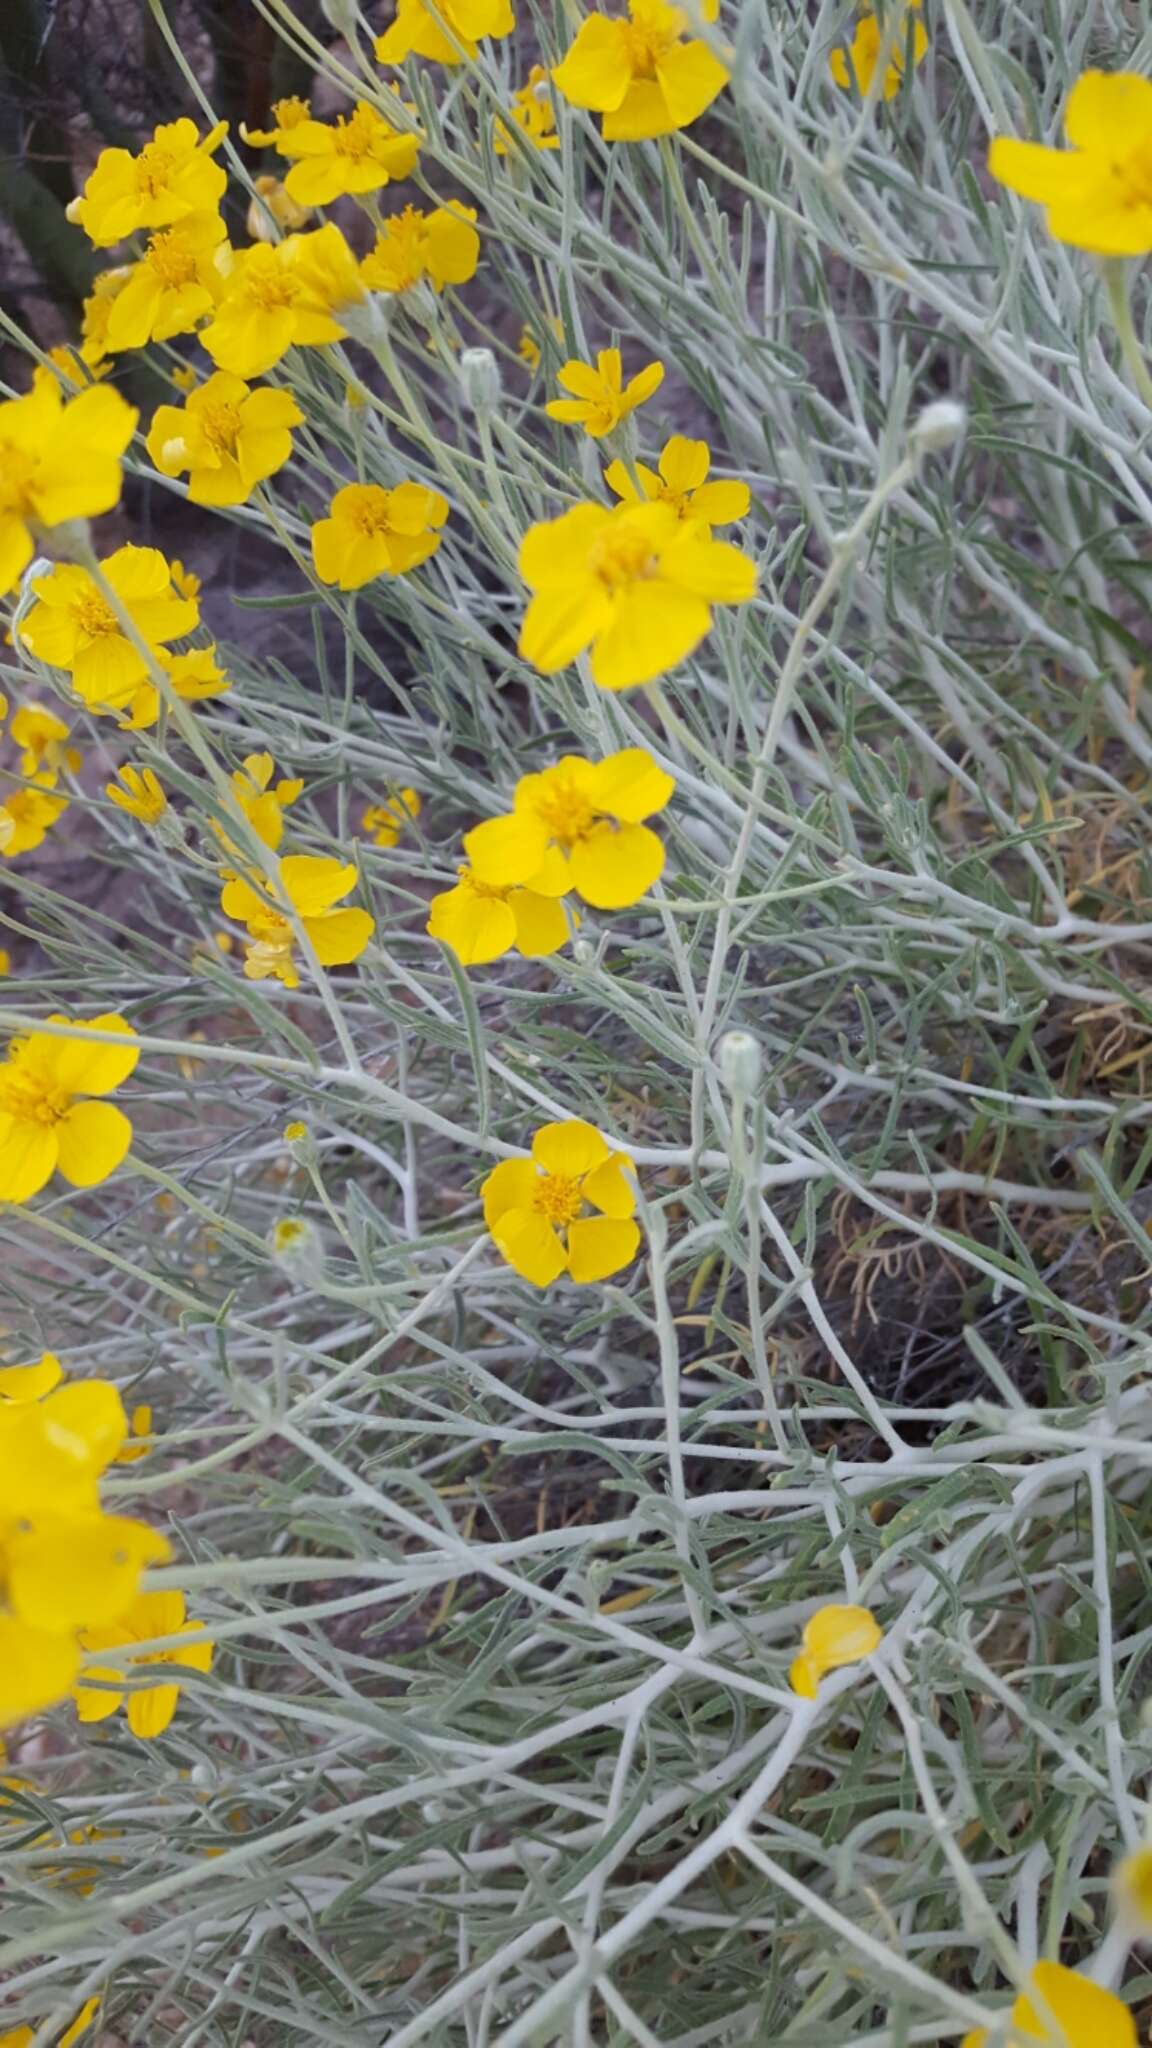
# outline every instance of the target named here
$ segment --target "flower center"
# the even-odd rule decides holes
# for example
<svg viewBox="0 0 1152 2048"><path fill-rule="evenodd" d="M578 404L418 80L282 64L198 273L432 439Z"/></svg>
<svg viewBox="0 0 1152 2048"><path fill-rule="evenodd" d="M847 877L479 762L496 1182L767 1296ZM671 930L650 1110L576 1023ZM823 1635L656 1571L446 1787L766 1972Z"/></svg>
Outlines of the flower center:
<svg viewBox="0 0 1152 2048"><path fill-rule="evenodd" d="M578 1218L583 1205L580 1179L571 1176L546 1174L537 1182L533 1197L533 1208L555 1226L569 1225Z"/></svg>
<svg viewBox="0 0 1152 2048"><path fill-rule="evenodd" d="M288 131L305 121L311 118L310 101L296 96L292 96L276 101L273 105L272 111L277 127L283 131Z"/></svg>
<svg viewBox="0 0 1152 2048"><path fill-rule="evenodd" d="M22 1071L11 1066L0 1073L0 1107L19 1122L50 1128L63 1119L71 1105L71 1097L64 1091L33 1072Z"/></svg>
<svg viewBox="0 0 1152 2048"><path fill-rule="evenodd" d="M247 296L259 311L270 313L282 310L295 304L300 292L299 281L283 270L269 250L271 261L249 263L244 283Z"/></svg>
<svg viewBox="0 0 1152 2048"><path fill-rule="evenodd" d="M99 593L94 590L79 595L73 608L73 615L78 631L91 640L118 634L120 629L116 616L111 607Z"/></svg>
<svg viewBox="0 0 1152 2048"><path fill-rule="evenodd" d="M168 230L153 235L150 239L147 256L147 263L163 285L169 288L176 288L194 281L197 275L197 262L195 254L177 231Z"/></svg>
<svg viewBox="0 0 1152 2048"><path fill-rule="evenodd" d="M659 562L648 535L635 531L614 531L608 530L593 545L589 560L590 570L611 590L657 575Z"/></svg>
<svg viewBox="0 0 1152 2048"><path fill-rule="evenodd" d="M133 179L136 192L141 196L156 198L168 185L176 160L172 153L161 145L153 142L145 145L138 155L134 167Z"/></svg>
<svg viewBox="0 0 1152 2048"><path fill-rule="evenodd" d="M684 18L680 10L664 4L664 0L632 0L630 23L625 25L629 60L635 77L654 77L657 64L678 42L684 25Z"/></svg>
<svg viewBox="0 0 1152 2048"><path fill-rule="evenodd" d="M399 214L391 217L385 224L385 230L378 240L374 255L387 288L396 291L405 291L419 282L426 269L424 216L415 208L409 205Z"/></svg>
<svg viewBox="0 0 1152 2048"><path fill-rule="evenodd" d="M358 502L352 510L351 522L365 538L378 538L388 536L392 531L386 494L382 493L379 498L375 497Z"/></svg>
<svg viewBox="0 0 1152 2048"><path fill-rule="evenodd" d="M333 147L336 154L361 163L371 156L382 124L368 107L357 107L351 116L338 118L333 134Z"/></svg>
<svg viewBox="0 0 1152 2048"><path fill-rule="evenodd" d="M222 454L230 454L234 452L240 436L241 422L239 407L230 403L214 402L200 408L199 422L206 437L215 452Z"/></svg>
<svg viewBox="0 0 1152 2048"><path fill-rule="evenodd" d="M570 779L554 783L536 802L535 810L551 839L570 848L589 832L598 814L594 806Z"/></svg>

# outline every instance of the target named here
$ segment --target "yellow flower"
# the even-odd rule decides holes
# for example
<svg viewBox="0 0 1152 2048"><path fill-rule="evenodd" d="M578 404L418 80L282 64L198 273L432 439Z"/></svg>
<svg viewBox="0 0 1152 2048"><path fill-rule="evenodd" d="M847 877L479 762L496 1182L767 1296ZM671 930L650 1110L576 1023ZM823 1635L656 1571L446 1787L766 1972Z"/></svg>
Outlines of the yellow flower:
<svg viewBox="0 0 1152 2048"><path fill-rule="evenodd" d="M79 749L64 746L71 729L64 720L43 706L35 703L24 703L14 712L9 725L9 736L22 750L19 761L20 772L26 776L33 776L46 769L54 773L64 767L74 773L82 763Z"/></svg>
<svg viewBox="0 0 1152 2048"><path fill-rule="evenodd" d="M193 572L187 569L183 562L174 557L170 564L170 573L173 586L181 597L190 600L197 600L201 589L201 579ZM191 372L194 384L195 376Z"/></svg>
<svg viewBox="0 0 1152 2048"><path fill-rule="evenodd" d="M365 295L356 260L339 228L330 221L312 233L293 235L276 244L257 243L225 258L222 297L212 320L198 337L218 367L244 379L264 375L293 346L321 346L343 339L346 333L337 316L342 308L360 303Z"/></svg>
<svg viewBox="0 0 1152 2048"><path fill-rule="evenodd" d="M296 1143L308 1138L308 1127L304 1122L296 1120L291 1122L285 1127L283 1135L285 1140L290 1143Z"/></svg>
<svg viewBox="0 0 1152 2048"><path fill-rule="evenodd" d="M847 1604L828 1604L819 1609L806 1624L802 1636L803 1648L790 1667L789 1679L793 1688L802 1698L816 1699L820 1680L828 1671L863 1660L877 1648L882 1638L882 1631L873 1614L862 1606Z"/></svg>
<svg viewBox="0 0 1152 2048"><path fill-rule="evenodd" d="M1113 1888L1121 1911L1130 1924L1145 1934L1152 1926L1152 1847L1144 1846L1134 1851L1122 1860L1113 1870ZM2 1376L0 1376L0 1391L2 1391Z"/></svg>
<svg viewBox="0 0 1152 2048"><path fill-rule="evenodd" d="M158 470L169 477L189 472L188 497L192 503L221 506L244 503L257 483L277 472L292 456L291 428L302 423L304 414L290 393L267 388L252 391L247 383L225 371L217 371L189 395L183 409L163 404L155 411L146 446Z"/></svg>
<svg viewBox="0 0 1152 2048"><path fill-rule="evenodd" d="M242 123L240 127L241 137L248 146L255 148L273 148L280 149L292 130L312 120L310 99L292 95L274 102L272 108L274 126L268 130L250 129Z"/></svg>
<svg viewBox="0 0 1152 2048"><path fill-rule="evenodd" d="M1075 1971L1056 1963L1041 1960L1028 1972L1032 1991L1045 2010L1040 2012L1029 1993L1021 1993L1012 2004L1010 2019L1012 2048L1138 2048L1137 2028L1131 2011L1117 1996ZM991 2037L988 2030L981 2028L966 2034L960 2048L985 2048Z"/></svg>
<svg viewBox="0 0 1152 2048"><path fill-rule="evenodd" d="M53 2048L72 2048L97 2014L101 2001L101 1994L97 1993L88 1999L63 2034L57 2038ZM0 2048L26 2048L35 2038L36 2030L30 2025L19 2025L0 2034Z"/></svg>
<svg viewBox="0 0 1152 2048"><path fill-rule="evenodd" d="M526 84L513 94L509 117L526 140L539 151L559 150L560 138L556 131L556 118L546 67L538 64L531 68ZM501 119L497 119L494 130L494 148L497 155L503 157L511 154L515 145L507 124Z"/></svg>
<svg viewBox="0 0 1152 2048"><path fill-rule="evenodd" d="M655 360L623 385L621 353L617 348L598 351L596 367L575 358L565 363L557 373L557 381L572 397L548 402L545 409L549 417L564 423L582 424L591 438L602 438L613 431L641 404L654 394L664 379L664 365Z"/></svg>
<svg viewBox="0 0 1152 2048"><path fill-rule="evenodd" d="M628 748L595 762L568 755L550 769L522 777L516 787L513 813L484 822L465 837L464 847L479 882L501 888L521 886L553 898L574 889L591 905L607 910L636 904L664 871L664 849L659 837L640 821L666 807L675 783L643 748Z"/></svg>
<svg viewBox="0 0 1152 2048"><path fill-rule="evenodd" d="M472 279L479 259L480 239L474 225L476 211L458 204L425 212L410 206L386 219L371 252L360 262L361 279L373 292L402 293L425 279L438 294L447 285L457 285Z"/></svg>
<svg viewBox="0 0 1152 2048"><path fill-rule="evenodd" d="M579 504L554 521L533 525L521 544L518 567L534 594L523 621L519 653L543 674L555 673L591 646L591 673L599 687L616 690L653 679L685 660L712 627L712 604L745 602L755 593L755 564L732 545L707 538L679 520L670 504L622 505L610 511L593 504Z"/></svg>
<svg viewBox="0 0 1152 2048"><path fill-rule="evenodd" d="M163 789L153 771L146 766L139 769L129 763L123 765L119 771L119 782L109 782L105 787L105 793L109 800L130 816L147 825L155 825L167 808L167 799Z"/></svg>
<svg viewBox="0 0 1152 2048"><path fill-rule="evenodd" d="M292 232L305 227L312 216L313 208L299 204L289 195L282 181L273 175L261 175L254 179L254 196L250 202L246 218L247 231L253 240L271 242L279 239L277 231Z"/></svg>
<svg viewBox="0 0 1152 2048"><path fill-rule="evenodd" d="M44 1352L36 1363L0 1368L0 1401L19 1405L39 1401L54 1390L63 1378L63 1366L55 1354Z"/></svg>
<svg viewBox="0 0 1152 2048"><path fill-rule="evenodd" d="M569 937L569 923L559 900L520 886L496 887L480 881L466 865L459 866L456 886L431 898L426 931L449 947L465 966L488 964L513 950L527 958L546 958L560 949Z"/></svg>
<svg viewBox="0 0 1152 2048"><path fill-rule="evenodd" d="M174 694L183 701L191 702L214 698L224 694L232 687L231 680L220 668L216 660L216 649L213 645L173 655L160 646L153 649L156 661L165 672ZM99 710L113 709L124 714L117 719L122 730L143 730L154 726L159 715L160 696L158 689L149 679L143 679L136 686L125 704L95 706Z"/></svg>
<svg viewBox="0 0 1152 2048"><path fill-rule="evenodd" d="M509 0L437 0L431 8L422 0L397 0L396 17L386 32L375 41L376 60L388 65L399 63L412 54L452 66L461 62L461 51L469 57L476 57L479 38L502 38L512 32L516 22Z"/></svg>
<svg viewBox="0 0 1152 2048"><path fill-rule="evenodd" d="M284 826L283 811L298 799L304 788L303 778L282 779L272 786L271 781L275 765L271 753L263 752L246 756L240 769L234 771L230 779L233 795L255 835L269 850L276 851L281 843ZM220 837L229 845L223 831L217 826Z"/></svg>
<svg viewBox="0 0 1152 2048"><path fill-rule="evenodd" d="M533 371L538 370L542 357L542 349L539 338L526 326L522 328L518 346L518 353ZM557 341L563 343L563 321L554 316L547 320L546 325Z"/></svg>
<svg viewBox="0 0 1152 2048"><path fill-rule="evenodd" d="M133 274L133 264L123 264L100 272L93 281L92 293L82 301L82 335L80 353L85 363L95 372L108 353L107 335L114 301Z"/></svg>
<svg viewBox="0 0 1152 2048"><path fill-rule="evenodd" d="M375 921L363 908L335 908L357 883L356 867L328 857L291 855L278 861L278 899L263 879L231 876L221 893L221 909L227 917L246 925L251 943L247 948L244 972L250 980L276 978L289 988L299 987L292 924L277 903L292 906L321 966L347 965L360 957L375 931Z"/></svg>
<svg viewBox="0 0 1152 2048"><path fill-rule="evenodd" d="M307 117L279 131L275 147L293 162L283 181L289 199L306 207L326 206L341 196L370 194L413 172L419 154L420 136L396 130L369 102L357 101L351 114L329 123Z"/></svg>
<svg viewBox="0 0 1152 2048"><path fill-rule="evenodd" d="M1152 251L1152 185L1149 134L1152 127L1152 80L1126 71L1113 74L1090 70L1076 80L1063 118L1069 152L1011 138L994 139L988 158L991 175L1015 192L1046 207L1048 231L1060 241L1106 256L1142 255Z"/></svg>
<svg viewBox="0 0 1152 2048"><path fill-rule="evenodd" d="M595 1282L614 1274L633 1259L640 1243L640 1231L633 1219L637 1196L623 1169L633 1167L626 1154L612 1151L602 1135L585 1121L574 1120L541 1126L532 1141L532 1158L501 1161L481 1186L485 1220L501 1253L520 1275L543 1288L566 1271L575 1282Z"/></svg>
<svg viewBox="0 0 1152 2048"><path fill-rule="evenodd" d="M421 797L415 789L405 787L382 805L367 807L362 814L361 824L376 846L386 848L396 845L407 822L418 817L422 807Z"/></svg>
<svg viewBox="0 0 1152 2048"><path fill-rule="evenodd" d="M126 637L115 612L87 571L75 565L59 565L32 585L37 600L19 628L21 640L37 659L69 672L75 689L88 705L118 708L127 702L148 671L144 657ZM125 544L102 562L102 571L142 638L153 647L193 631L200 620L196 603L175 595L168 563L158 550Z"/></svg>
<svg viewBox="0 0 1152 2048"><path fill-rule="evenodd" d="M10 592L35 553L35 534L64 522L107 513L119 500L122 483L122 458L139 416L115 390L90 388L67 400L56 377L42 372L26 396L0 404L0 597Z"/></svg>
<svg viewBox="0 0 1152 2048"><path fill-rule="evenodd" d="M441 544L439 530L449 515L447 502L438 492L411 481L389 489L374 484L345 486L333 497L329 517L312 526L313 565L320 581L351 591L382 575L399 575L410 571L431 557Z"/></svg>
<svg viewBox="0 0 1152 2048"><path fill-rule="evenodd" d="M558 89L573 105L601 113L603 139L627 141L650 139L686 128L702 114L728 82L730 73L701 39L684 39L689 20L683 10L662 0L629 0L629 21L593 14L581 27L565 59L551 74ZM717 0L700 7L706 20L716 19Z"/></svg>
<svg viewBox="0 0 1152 2048"><path fill-rule="evenodd" d="M712 456L707 443L674 435L667 441L658 461L658 473L638 462L632 467L640 487L639 492L625 463L616 459L604 471L605 481L616 496L626 503L663 502L672 505L680 519L709 527L731 523L747 515L751 501L749 486L740 482L707 481Z"/></svg>
<svg viewBox="0 0 1152 2048"><path fill-rule="evenodd" d="M57 780L55 773L45 772L34 778L30 786L12 791L0 805L0 856L11 858L35 849L42 844L47 832L68 807L69 798L52 794Z"/></svg>
<svg viewBox="0 0 1152 2048"><path fill-rule="evenodd" d="M227 122L221 122L201 139L192 120L183 118L157 127L150 141L135 154L121 148L103 149L81 195L67 209L69 219L81 226L96 246L111 245L142 229L164 228L194 215L217 210L226 190L226 171L212 160L227 131Z"/></svg>
<svg viewBox="0 0 1152 2048"><path fill-rule="evenodd" d="M213 310L225 287L218 256L226 234L223 221L215 214L193 216L151 235L144 256L132 266L130 274L111 303L103 346L111 353L144 346L151 340L162 341L194 330Z"/></svg>
<svg viewBox="0 0 1152 2048"><path fill-rule="evenodd" d="M8 949L0 946L0 976L10 975L12 970L12 960Z"/></svg>
<svg viewBox="0 0 1152 2048"><path fill-rule="evenodd" d="M197 373L194 367L188 365L173 369L170 374L172 382L179 391L186 395L196 389L199 381Z"/></svg>
<svg viewBox="0 0 1152 2048"><path fill-rule="evenodd" d="M862 96L869 91L876 70L885 31L875 14L866 14L859 22L847 52L841 48L834 49L829 58L829 68L834 81L841 89L849 89L853 84ZM905 73L907 20L902 12L884 76L882 91L884 100L890 101L898 92ZM921 19L917 16L912 25L912 62L914 68L920 64L928 48L928 37ZM907 0L909 9L919 9L922 0Z"/></svg>
<svg viewBox="0 0 1152 2048"><path fill-rule="evenodd" d="M6 1061L0 1064L0 1202L22 1203L40 1191L57 1169L72 1186L87 1188L105 1181L123 1161L132 1139L132 1123L117 1107L100 1099L120 1087L134 1072L139 1056L134 1029L119 1015L105 1012L88 1021L88 1029L118 1036L120 1043L99 1042L65 1034L35 1033L12 1041ZM67 1023L64 1017L51 1016L52 1023Z"/></svg>
<svg viewBox="0 0 1152 2048"><path fill-rule="evenodd" d="M140 1739L156 1739L169 1725L177 1708L181 1687L173 1676L127 1690L125 1682L133 1673L149 1666L181 1667L207 1673L212 1664L213 1646L198 1622L187 1620L184 1595L176 1590L139 1594L125 1615L106 1625L81 1631L81 1645L88 1652L98 1655L166 1636L189 1634L194 1638L185 1648L130 1650L97 1663L86 1663L73 1693L78 1718L83 1724L105 1720L125 1704L129 1730Z"/></svg>

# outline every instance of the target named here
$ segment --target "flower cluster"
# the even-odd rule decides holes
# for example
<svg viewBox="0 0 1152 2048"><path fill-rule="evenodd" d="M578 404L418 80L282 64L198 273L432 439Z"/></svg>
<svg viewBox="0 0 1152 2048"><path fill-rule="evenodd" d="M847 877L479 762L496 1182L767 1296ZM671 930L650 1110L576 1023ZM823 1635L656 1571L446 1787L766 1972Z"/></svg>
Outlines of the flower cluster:
<svg viewBox="0 0 1152 2048"><path fill-rule="evenodd" d="M366 910L342 903L359 881L356 865L325 856L289 855L278 860L273 878L255 871L227 878L219 900L224 915L247 928L244 975L252 980L275 979L291 990L300 986L296 950L302 937L321 968L350 964L362 955L375 931L375 921Z"/></svg>
<svg viewBox="0 0 1152 2048"><path fill-rule="evenodd" d="M23 1203L39 1192L57 1170L73 1187L88 1188L105 1181L121 1164L133 1139L129 1117L105 1099L133 1075L140 1053L132 1026L119 1014L105 1013L84 1021L83 1033L67 1030L68 1018L54 1016L46 1021L63 1027L57 1032L36 1031L12 1041L7 1057L0 1065L0 1203Z"/></svg>
<svg viewBox="0 0 1152 2048"><path fill-rule="evenodd" d="M135 1601L144 1568L169 1556L166 1539L140 1521L106 1512L100 1502L100 1480L128 1437L128 1424L118 1392L103 1380L54 1387L40 1398L5 1399L0 1405L0 1585L0 1724L6 1725L67 1696L78 1676L84 1630L115 1630Z"/></svg>

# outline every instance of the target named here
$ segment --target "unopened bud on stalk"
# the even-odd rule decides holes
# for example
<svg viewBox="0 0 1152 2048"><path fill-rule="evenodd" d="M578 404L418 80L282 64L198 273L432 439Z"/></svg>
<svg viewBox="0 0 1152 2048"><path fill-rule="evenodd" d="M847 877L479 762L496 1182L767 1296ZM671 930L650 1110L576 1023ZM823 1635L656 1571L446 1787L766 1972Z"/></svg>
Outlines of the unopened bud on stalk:
<svg viewBox="0 0 1152 2048"><path fill-rule="evenodd" d="M356 33L360 17L360 11L355 0L320 0L321 11L329 25L339 34L349 40Z"/></svg>
<svg viewBox="0 0 1152 2048"><path fill-rule="evenodd" d="M487 415L496 410L501 400L502 390L500 370L493 352L485 346L465 349L461 354L458 367L459 384L463 398L477 415Z"/></svg>
<svg viewBox="0 0 1152 2048"><path fill-rule="evenodd" d="M965 407L957 401L945 398L932 402L921 411L909 430L909 438L914 451L921 454L946 450L961 438L966 431L967 415Z"/></svg>
<svg viewBox="0 0 1152 2048"><path fill-rule="evenodd" d="M370 294L360 301L344 305L339 310L339 318L350 337L369 349L373 349L387 338L392 302L387 294Z"/></svg>
<svg viewBox="0 0 1152 2048"><path fill-rule="evenodd" d="M762 1064L760 1042L749 1032L737 1029L726 1032L720 1040L717 1049L716 1060L721 1079L729 1094L746 1098L754 1094L759 1082Z"/></svg>

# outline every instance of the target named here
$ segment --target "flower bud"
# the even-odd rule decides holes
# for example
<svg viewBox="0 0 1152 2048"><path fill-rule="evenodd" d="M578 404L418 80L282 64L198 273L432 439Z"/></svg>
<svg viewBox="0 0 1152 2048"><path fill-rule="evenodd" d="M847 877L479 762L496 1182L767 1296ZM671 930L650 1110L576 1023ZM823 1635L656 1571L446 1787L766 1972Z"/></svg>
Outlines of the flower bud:
<svg viewBox="0 0 1152 2048"><path fill-rule="evenodd" d="M283 1217L274 1224L269 1235L269 1245L274 1262L294 1281L313 1284L323 1279L325 1267L323 1246L317 1227L306 1217Z"/></svg>
<svg viewBox="0 0 1152 2048"><path fill-rule="evenodd" d="M458 368L459 385L465 401L477 415L490 414L498 408L502 394L500 370L493 352L484 346L462 350Z"/></svg>
<svg viewBox="0 0 1152 2048"><path fill-rule="evenodd" d="M759 1083L762 1063L759 1041L749 1032L735 1029L724 1033L717 1047L716 1062L723 1084L730 1095L748 1097L754 1093Z"/></svg>
<svg viewBox="0 0 1152 2048"><path fill-rule="evenodd" d="M325 19L336 33L348 39L353 37L359 24L360 12L355 0L320 0L321 10Z"/></svg>
<svg viewBox="0 0 1152 2048"><path fill-rule="evenodd" d="M944 398L931 403L922 410L909 429L909 438L914 451L921 454L946 450L962 437L966 429L967 419L966 408L954 399Z"/></svg>

